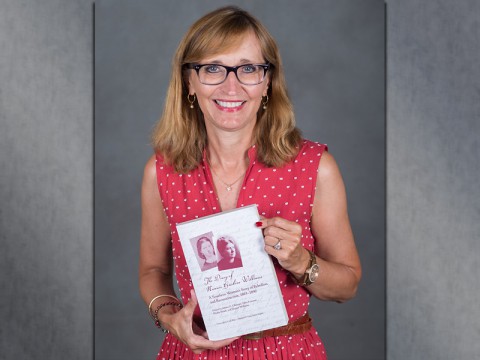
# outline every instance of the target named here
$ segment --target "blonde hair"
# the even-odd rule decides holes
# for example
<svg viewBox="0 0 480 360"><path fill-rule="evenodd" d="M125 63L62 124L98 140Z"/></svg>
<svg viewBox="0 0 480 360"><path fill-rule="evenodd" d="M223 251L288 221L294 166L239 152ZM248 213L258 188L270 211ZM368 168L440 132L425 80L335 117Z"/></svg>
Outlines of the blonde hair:
<svg viewBox="0 0 480 360"><path fill-rule="evenodd" d="M269 167L280 167L290 160L297 154L301 138L300 131L296 128L293 108L287 92L279 50L273 38L262 24L247 12L237 7L227 6L208 13L193 24L181 41L173 58L171 79L168 89L163 113L152 134L152 147L163 156L166 163L171 164L178 173L186 173L197 167L202 159L203 152L207 144L207 136L203 114L199 108L191 109L187 99L188 93L187 75L189 70L184 68L184 64L198 62L205 58L231 49L238 45L249 32L253 32L258 39L265 61L271 65L269 72L268 106L265 111L262 106L258 111L253 140L257 148L257 159Z"/></svg>

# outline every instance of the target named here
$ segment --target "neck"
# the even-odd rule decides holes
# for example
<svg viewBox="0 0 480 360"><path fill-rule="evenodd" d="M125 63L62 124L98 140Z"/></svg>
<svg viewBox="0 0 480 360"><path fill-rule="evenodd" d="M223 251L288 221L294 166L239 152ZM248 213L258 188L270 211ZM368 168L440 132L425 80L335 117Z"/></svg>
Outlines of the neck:
<svg viewBox="0 0 480 360"><path fill-rule="evenodd" d="M208 263L212 263L216 261L216 257L212 256L208 257L206 257L205 262Z"/></svg>
<svg viewBox="0 0 480 360"><path fill-rule="evenodd" d="M222 136L208 136L207 160L213 177L213 181L221 210L227 210L235 208L243 178L248 167L248 150L251 146L251 134L248 136L240 136L236 133L223 132Z"/></svg>
<svg viewBox="0 0 480 360"><path fill-rule="evenodd" d="M252 142L250 137L228 136L233 134L225 134L227 136L208 136L208 145L207 154L210 166L218 173L221 173L226 175L231 174L233 178L237 174L246 170L248 164L247 161L247 150L251 147Z"/></svg>

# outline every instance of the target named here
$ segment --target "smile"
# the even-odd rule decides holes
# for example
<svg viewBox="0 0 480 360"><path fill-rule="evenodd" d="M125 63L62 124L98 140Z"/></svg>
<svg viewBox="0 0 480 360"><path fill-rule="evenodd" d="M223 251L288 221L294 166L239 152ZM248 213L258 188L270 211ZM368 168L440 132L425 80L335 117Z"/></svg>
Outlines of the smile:
<svg viewBox="0 0 480 360"><path fill-rule="evenodd" d="M229 110L236 110L240 108L245 102L246 101L227 101L215 100L215 102L219 108L225 108Z"/></svg>

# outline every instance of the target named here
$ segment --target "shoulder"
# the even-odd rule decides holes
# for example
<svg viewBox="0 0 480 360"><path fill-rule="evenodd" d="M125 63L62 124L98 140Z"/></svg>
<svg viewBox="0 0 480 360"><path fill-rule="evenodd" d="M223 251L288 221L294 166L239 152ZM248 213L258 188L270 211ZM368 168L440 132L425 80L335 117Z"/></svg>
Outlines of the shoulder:
<svg viewBox="0 0 480 360"><path fill-rule="evenodd" d="M300 148L298 156L305 156L310 158L314 157L322 159L319 164L319 173L322 172L325 176L329 173L338 169L336 162L333 156L328 151L328 145L306 139L303 139Z"/></svg>
<svg viewBox="0 0 480 360"><path fill-rule="evenodd" d="M167 176L168 177L173 172L173 168L165 163L163 158L159 153L155 153L150 156L145 165L144 170L144 181L157 182L157 179Z"/></svg>
<svg viewBox="0 0 480 360"><path fill-rule="evenodd" d="M340 170L336 161L333 155L327 151L325 151L322 156L318 168L317 184L322 183L324 184L330 182L343 182L341 175Z"/></svg>
<svg viewBox="0 0 480 360"><path fill-rule="evenodd" d="M153 154L148 159L144 168L144 177L147 178L155 177L157 175L156 174L157 155Z"/></svg>
<svg viewBox="0 0 480 360"><path fill-rule="evenodd" d="M318 167L316 183L316 188L312 213L317 221L320 215L324 220L333 219L336 213L340 212L343 214L346 208L346 196L345 187L341 173L334 156L327 152L325 152L322 157Z"/></svg>
<svg viewBox="0 0 480 360"><path fill-rule="evenodd" d="M317 171L317 183L326 181L327 180L338 179L341 175L336 161L333 155L328 150L328 146L325 144L313 141L307 139L303 139L300 145L299 151L295 160L295 163L314 165L318 166Z"/></svg>
<svg viewBox="0 0 480 360"><path fill-rule="evenodd" d="M160 178L172 176L176 173L172 165L170 165L167 163L162 155L158 153L154 153L148 160L145 166L144 171L144 176L155 177L155 178L159 177Z"/></svg>
<svg viewBox="0 0 480 360"><path fill-rule="evenodd" d="M150 192L157 189L157 174L156 165L157 161L155 153L149 157L149 158L146 163L144 168L143 177L142 187L144 190L148 190Z"/></svg>
<svg viewBox="0 0 480 360"><path fill-rule="evenodd" d="M327 145L309 140L305 139L303 139L299 147L299 151L297 155L297 156L316 157L321 157L328 149Z"/></svg>
<svg viewBox="0 0 480 360"><path fill-rule="evenodd" d="M290 161L295 166L299 166L302 168L314 166L315 170L320 160L327 149L327 145L304 139L301 142L298 147L298 151L294 158Z"/></svg>
<svg viewBox="0 0 480 360"><path fill-rule="evenodd" d="M318 142L306 139L303 139L300 144L301 148L309 149L314 150L324 150L328 149L328 146L325 144Z"/></svg>

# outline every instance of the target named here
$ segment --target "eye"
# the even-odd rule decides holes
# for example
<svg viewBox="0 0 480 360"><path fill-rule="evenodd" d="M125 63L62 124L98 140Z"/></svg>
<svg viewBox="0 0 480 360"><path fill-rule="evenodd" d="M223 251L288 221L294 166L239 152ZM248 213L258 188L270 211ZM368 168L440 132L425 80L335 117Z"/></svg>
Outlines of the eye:
<svg viewBox="0 0 480 360"><path fill-rule="evenodd" d="M242 66L242 72L247 73L253 73L257 71L257 67L256 66L251 64L247 64Z"/></svg>
<svg viewBox="0 0 480 360"><path fill-rule="evenodd" d="M209 64L211 65L206 65L204 68L206 72L214 74L214 73L218 73L222 71L221 67L217 65L213 64Z"/></svg>

